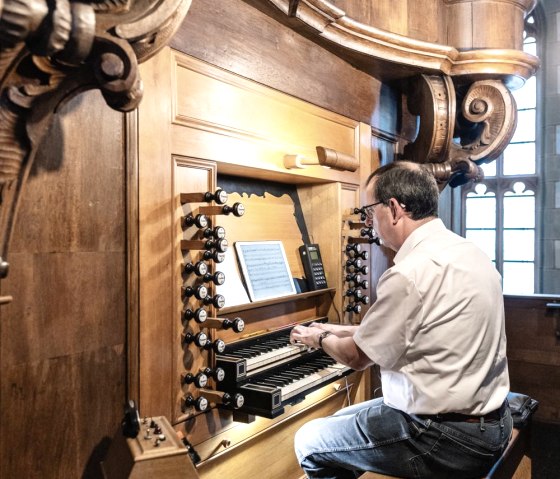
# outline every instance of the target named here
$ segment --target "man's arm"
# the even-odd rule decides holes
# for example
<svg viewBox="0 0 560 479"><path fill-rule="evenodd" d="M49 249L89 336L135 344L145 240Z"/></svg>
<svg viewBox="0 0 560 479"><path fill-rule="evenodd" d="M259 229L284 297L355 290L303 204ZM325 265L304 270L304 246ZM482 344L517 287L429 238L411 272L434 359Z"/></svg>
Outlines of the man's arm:
<svg viewBox="0 0 560 479"><path fill-rule="evenodd" d="M356 331L357 331L358 327L357 325L346 325L327 323L320 323L314 322L309 325L311 327L316 327L324 331L328 331L334 334L339 337L344 337L353 336Z"/></svg>
<svg viewBox="0 0 560 479"><path fill-rule="evenodd" d="M323 339L322 344L323 350L330 356L339 362L355 370L362 370L374 363L371 360L356 344L352 336L348 334L347 327L342 325L330 325L333 326L341 326L341 333L345 333L342 337L338 336L334 331ZM326 330L313 325L308 326L298 325L291 332L290 339L307 345L314 348L319 348L319 339L321 334Z"/></svg>

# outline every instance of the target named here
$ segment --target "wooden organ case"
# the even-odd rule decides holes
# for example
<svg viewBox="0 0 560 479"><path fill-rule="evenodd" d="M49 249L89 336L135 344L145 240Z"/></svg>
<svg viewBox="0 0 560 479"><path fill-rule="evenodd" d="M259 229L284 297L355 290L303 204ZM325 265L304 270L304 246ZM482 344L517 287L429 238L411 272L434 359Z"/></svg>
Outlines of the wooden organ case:
<svg viewBox="0 0 560 479"><path fill-rule="evenodd" d="M360 244L365 258L370 247L361 217L353 211L366 200L360 186L377 161L372 152L371 127L264 87L169 49L148 62L142 72L147 92L158 87L158 94L148 94L139 111L138 175L139 179L138 322L129 333L138 338L139 350L131 349L131 370L137 370L139 380L130 382L130 391L137 394L141 415L165 415L190 446L201 478L225 476L232 478L262 477L263 469L269 479L302 476L293 451L293 434L309 419L330 414L349 403L370 398L370 376L342 368L294 393L285 400L267 410L245 389L235 386L234 369L228 369L224 381L219 381L221 358L228 357L237 344L250 348L271 338L280 345L293 324L312 321L357 322L367 307L368 288L352 299L345 292L347 275L356 269L346 267L346 244ZM239 302L240 276L230 272L235 241L281 240L293 278L301 278L304 273L297 248L305 242L319 243L329 288L266 300ZM355 171L341 171L317 165L289 169L284 165L287 154L314 160L318 145L357 161ZM296 353L283 367L293 370L310 361L325 361L314 352ZM250 376L254 360L243 360L243 370ZM220 188L228 194L226 203L214 193ZM367 280L368 267L362 267L362 281ZM242 331L231 322L242 320ZM224 264L219 253L226 248Z"/></svg>

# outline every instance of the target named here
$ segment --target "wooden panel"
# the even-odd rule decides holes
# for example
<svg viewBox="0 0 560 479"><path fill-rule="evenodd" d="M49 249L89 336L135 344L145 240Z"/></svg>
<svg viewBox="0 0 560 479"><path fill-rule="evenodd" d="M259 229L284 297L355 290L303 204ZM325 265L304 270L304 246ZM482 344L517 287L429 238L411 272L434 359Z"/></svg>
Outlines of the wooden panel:
<svg viewBox="0 0 560 479"><path fill-rule="evenodd" d="M436 43L445 44L445 37L441 34L445 29L446 20L445 11L442 6L440 1L426 0L408 0L408 29L406 35L409 37L424 41Z"/></svg>
<svg viewBox="0 0 560 479"><path fill-rule="evenodd" d="M174 339L173 321L174 303L173 255L171 246L174 242L174 223L175 201L173 194L173 179L174 163L169 147L169 120L171 116L170 103L160 98L171 98L169 74L161 74L170 70L170 57L168 52L162 52L150 60L150 68L140 65L145 89L145 97L139 109L139 181L138 188L139 202L138 206L139 240L139 330L138 341L141 346L139 354L150 358L150 367L140 367L139 372L139 382L140 386L139 407L143 414L148 416L165 415L170 418L173 405L171 385L168 375L173 370L170 349Z"/></svg>
<svg viewBox="0 0 560 479"><path fill-rule="evenodd" d="M370 26L423 41L438 42L438 28L444 21L438 13L441 2L432 0L382 0L373 2L369 0L331 0L331 3L345 12L347 17Z"/></svg>
<svg viewBox="0 0 560 479"><path fill-rule="evenodd" d="M125 176L123 156L123 115L107 108L99 92L87 92L73 99L58 110L49 135L40 147L37 159L23 196L11 246L10 274L1 284L3 294L12 294L14 301L0 310L0 340L2 433L0 437L0 477L99 477L98 463L108 448L107 439L119 425L126 393L125 348L126 318L126 267Z"/></svg>
<svg viewBox="0 0 560 479"><path fill-rule="evenodd" d="M506 330L508 341L508 357L511 385L511 390L528 395L539 401L539 408L535 416L539 420L560 422L560 400L558 396L560 385L560 341L557 336L557 332L560 328L560 310L546 309L547 302L558 302L558 298L541 296L529 297L516 297L506 296L505 300L506 314Z"/></svg>
<svg viewBox="0 0 560 479"><path fill-rule="evenodd" d="M171 41L171 46L180 51L258 82L354 119L369 123L372 115L378 108L381 83L308 39L264 14L261 9L273 14L277 9L267 1L215 0L206 0L202 2L194 2L180 30ZM207 41L218 37L221 41Z"/></svg>
<svg viewBox="0 0 560 479"><path fill-rule="evenodd" d="M447 7L447 44L452 45L459 50L480 49L515 49L522 50L524 22L524 9L514 2L486 0L466 1L449 1Z"/></svg>
<svg viewBox="0 0 560 479"><path fill-rule="evenodd" d="M348 16L358 21L366 24L373 25L378 28L402 35L408 35L408 24L407 13L410 1L406 0L385 0L373 2L358 2L346 0L346 1L332 2L344 10Z"/></svg>
<svg viewBox="0 0 560 479"><path fill-rule="evenodd" d="M3 368L1 392L3 403L8 406L3 409L2 434L7 439L2 441L2 477L50 478L65 477L99 477L99 463L108 449L107 432L115 431L122 417L121 405L124 397L124 346L107 348L38 361L31 364L25 363Z"/></svg>
<svg viewBox="0 0 560 479"><path fill-rule="evenodd" d="M341 272L342 244L340 233L340 228L342 215L341 200L341 185L337 183L305 187L300 187L298 190L309 231L310 241L319 244L323 261L328 286L336 288L336 293L332 307L329 312L329 321L338 323L342 322L341 306L342 302L341 292L342 284Z"/></svg>
<svg viewBox="0 0 560 479"><path fill-rule="evenodd" d="M470 2L459 2L459 3L448 5L446 9L447 15L447 34L446 43L454 46L459 49L472 49L474 44L473 31L472 6Z"/></svg>
<svg viewBox="0 0 560 479"><path fill-rule="evenodd" d="M232 249L236 241L256 241L281 240L283 244L290 269L293 277L301 277L303 272L299 258L298 248L303 242L304 233L299 227L296 220L297 211L300 207L288 193L278 197L273 193L268 192L265 187L262 195L253 190L229 192L229 206L240 201L245 207L245 214L239 218L232 215L216 216L216 223L226 228L226 237ZM254 185L260 186L259 182Z"/></svg>
<svg viewBox="0 0 560 479"><path fill-rule="evenodd" d="M522 50L524 24L523 26L524 10L521 8L515 8L515 2L501 2L491 1L483 2L479 1L473 3L472 17L473 21L473 48L513 48ZM496 24L494 19L500 19L497 26L491 27Z"/></svg>
<svg viewBox="0 0 560 479"><path fill-rule="evenodd" d="M12 255L13 261L19 266L10 272L10 280L6 284L3 292L13 295L15 301L3 308L2 334L7 338L2 345L2 362L4 366L35 362L110 346L122 346L125 342L124 318L126 309L124 273L125 267L124 254L120 252L106 253L87 253L28 254L21 253Z"/></svg>
<svg viewBox="0 0 560 479"><path fill-rule="evenodd" d="M257 419L254 423L237 426L196 447L204 460L210 451L213 455L213 459L204 463L198 468L202 479L224 476L233 479L260 477L265 470L267 479L301 478L302 472L297 463L293 449L293 438L296 431L305 423L314 418L327 416L348 405L346 391L335 384L346 384L343 379L309 395L309 401L289 408L286 416L272 420ZM354 384L356 377L350 377L348 381L350 385ZM352 404L355 399L353 388L350 397ZM250 439L238 443L239 437L246 437ZM230 445L224 448L222 441ZM237 448L230 447L238 445Z"/></svg>
<svg viewBox="0 0 560 479"><path fill-rule="evenodd" d="M226 165L256 168L266 171L269 176L272 172L316 178L357 182L358 173L336 171L316 166L288 170L283 163L285 155L301 155L310 160L317 160L316 146L323 146L359 158L359 123L273 90L177 53L174 58L176 65L173 81L175 89L173 99L174 123L194 129L191 134L185 136L184 129L177 130L175 147L188 149L192 155L223 162L221 170L227 174Z"/></svg>

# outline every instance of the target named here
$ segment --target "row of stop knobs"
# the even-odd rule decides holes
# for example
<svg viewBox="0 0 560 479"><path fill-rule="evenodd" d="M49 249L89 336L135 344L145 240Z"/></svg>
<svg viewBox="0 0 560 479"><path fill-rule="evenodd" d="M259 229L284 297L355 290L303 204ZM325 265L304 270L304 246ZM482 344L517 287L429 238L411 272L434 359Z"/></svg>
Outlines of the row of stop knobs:
<svg viewBox="0 0 560 479"><path fill-rule="evenodd" d="M345 297L349 298L349 303L345 307L345 311L350 313L357 314L361 312L362 304L369 304L369 296L363 294L362 290L368 289L370 283L366 280L362 279L362 274L367 275L369 271L368 266L363 264L363 261L368 259L369 255L367 251L362 251L362 245L359 243L348 243L345 248L345 252L347 259L345 265L345 280L348 287L345 291Z"/></svg>
<svg viewBox="0 0 560 479"><path fill-rule="evenodd" d="M212 306L218 310L225 306L225 297L220 294L210 295L210 287L223 285L225 281L225 274L219 271L211 272L208 262L217 264L223 263L228 246L225 229L220 226L211 227L209 215L233 215L240 218L244 213L244 206L237 202L233 206L225 205L229 196L224 190L219 189L215 192L181 194L181 203L204 202L216 202L215 206L202 206L198 208L198 214L187 214L181 218L181 226L183 230L195 228L196 230L191 239L181 241L182 253L197 251L201 253L198 261L185 263L182 270L183 283L181 294L183 301L183 308L181 312L181 318L185 331L182 336L183 347L193 346L219 354L225 352L226 344L222 339L211 340L205 328L230 329L240 334L244 329L244 321L238 317L232 319L211 317L205 307ZM207 388L209 379L213 379L216 383L223 381L225 373L222 368L206 367L195 373L189 372L182 375L181 381L184 386L194 385L197 389L196 396L188 392L183 398L181 406L184 413L193 408L199 412L205 411L212 405L222 405L227 407L238 408L244 404L243 395L219 391ZM197 333L188 325L192 322L196 324ZM200 301L198 305L191 305L193 299Z"/></svg>

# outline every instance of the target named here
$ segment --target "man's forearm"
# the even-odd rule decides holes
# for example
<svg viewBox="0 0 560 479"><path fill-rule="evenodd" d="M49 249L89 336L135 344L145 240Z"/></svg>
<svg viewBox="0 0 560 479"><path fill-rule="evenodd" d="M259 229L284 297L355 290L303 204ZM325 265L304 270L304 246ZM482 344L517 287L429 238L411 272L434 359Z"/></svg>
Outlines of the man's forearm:
<svg viewBox="0 0 560 479"><path fill-rule="evenodd" d="M355 325L345 325L330 323L313 323L312 325L321 329L325 331L328 331L341 338L346 337L353 336L359 326Z"/></svg>

